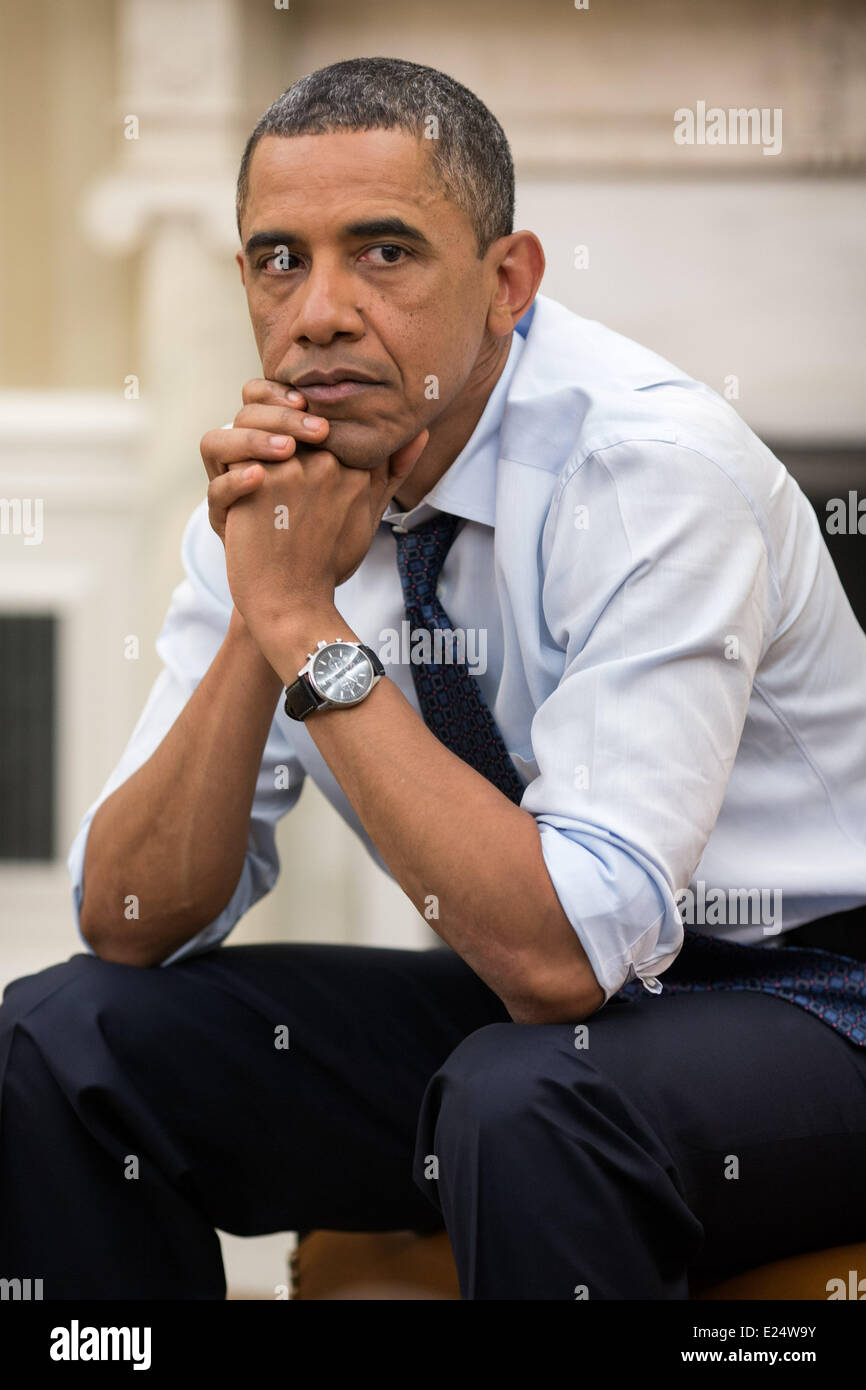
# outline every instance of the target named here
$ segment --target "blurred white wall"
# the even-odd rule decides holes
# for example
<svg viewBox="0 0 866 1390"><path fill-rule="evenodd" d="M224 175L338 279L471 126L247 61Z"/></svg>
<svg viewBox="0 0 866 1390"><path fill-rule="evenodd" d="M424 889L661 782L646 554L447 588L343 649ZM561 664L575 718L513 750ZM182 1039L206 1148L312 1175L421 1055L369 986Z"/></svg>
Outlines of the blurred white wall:
<svg viewBox="0 0 866 1390"><path fill-rule="evenodd" d="M866 440L866 259L864 255L866 184L863 180L794 177L763 186L736 177L714 181L697 175L687 179L523 181L518 198L519 221L539 233L548 257L543 292L649 346L723 395L727 377L737 377L738 394L731 404L768 443L860 445Z"/></svg>

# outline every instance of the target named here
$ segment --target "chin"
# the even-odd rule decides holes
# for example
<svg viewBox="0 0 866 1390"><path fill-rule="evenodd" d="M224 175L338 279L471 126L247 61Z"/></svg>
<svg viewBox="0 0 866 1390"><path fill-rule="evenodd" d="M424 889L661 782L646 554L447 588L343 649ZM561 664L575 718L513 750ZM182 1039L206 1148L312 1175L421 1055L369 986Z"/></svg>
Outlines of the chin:
<svg viewBox="0 0 866 1390"><path fill-rule="evenodd" d="M355 421L331 419L329 432L323 446L334 454L344 466L369 471L381 465L401 446L402 440L392 438L393 431Z"/></svg>

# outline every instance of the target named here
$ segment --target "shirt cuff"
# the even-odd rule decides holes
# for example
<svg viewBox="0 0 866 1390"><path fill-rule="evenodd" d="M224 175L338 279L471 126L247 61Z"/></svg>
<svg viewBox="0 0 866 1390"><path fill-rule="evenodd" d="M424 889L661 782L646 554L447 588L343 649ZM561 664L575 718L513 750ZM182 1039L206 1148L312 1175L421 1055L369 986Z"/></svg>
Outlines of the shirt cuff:
<svg viewBox="0 0 866 1390"><path fill-rule="evenodd" d="M635 852L593 833L564 828L537 817L544 860L561 905L583 947L607 1002L627 982L638 979L649 993L662 993L659 975L672 964L682 947L684 934L674 896L662 877L641 861Z"/></svg>

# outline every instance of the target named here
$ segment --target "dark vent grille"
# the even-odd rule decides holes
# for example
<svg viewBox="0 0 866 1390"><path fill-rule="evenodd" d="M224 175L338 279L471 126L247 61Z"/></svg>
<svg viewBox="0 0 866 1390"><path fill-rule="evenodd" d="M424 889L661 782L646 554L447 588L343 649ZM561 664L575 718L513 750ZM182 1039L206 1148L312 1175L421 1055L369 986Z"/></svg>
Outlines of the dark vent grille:
<svg viewBox="0 0 866 1390"><path fill-rule="evenodd" d="M37 861L53 859L55 851L54 808L55 804L56 620L54 616L0 615L0 861Z"/></svg>

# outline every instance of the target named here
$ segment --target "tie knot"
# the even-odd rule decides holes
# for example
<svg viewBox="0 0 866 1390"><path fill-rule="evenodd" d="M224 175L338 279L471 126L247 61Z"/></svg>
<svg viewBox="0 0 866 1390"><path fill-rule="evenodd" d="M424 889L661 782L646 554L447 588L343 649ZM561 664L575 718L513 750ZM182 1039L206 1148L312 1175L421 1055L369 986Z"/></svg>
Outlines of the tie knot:
<svg viewBox="0 0 866 1390"><path fill-rule="evenodd" d="M460 518L450 513L439 513L427 522L411 531L403 532L393 531L397 547L398 568L406 597L425 603L435 594L436 584L446 556L453 541Z"/></svg>

